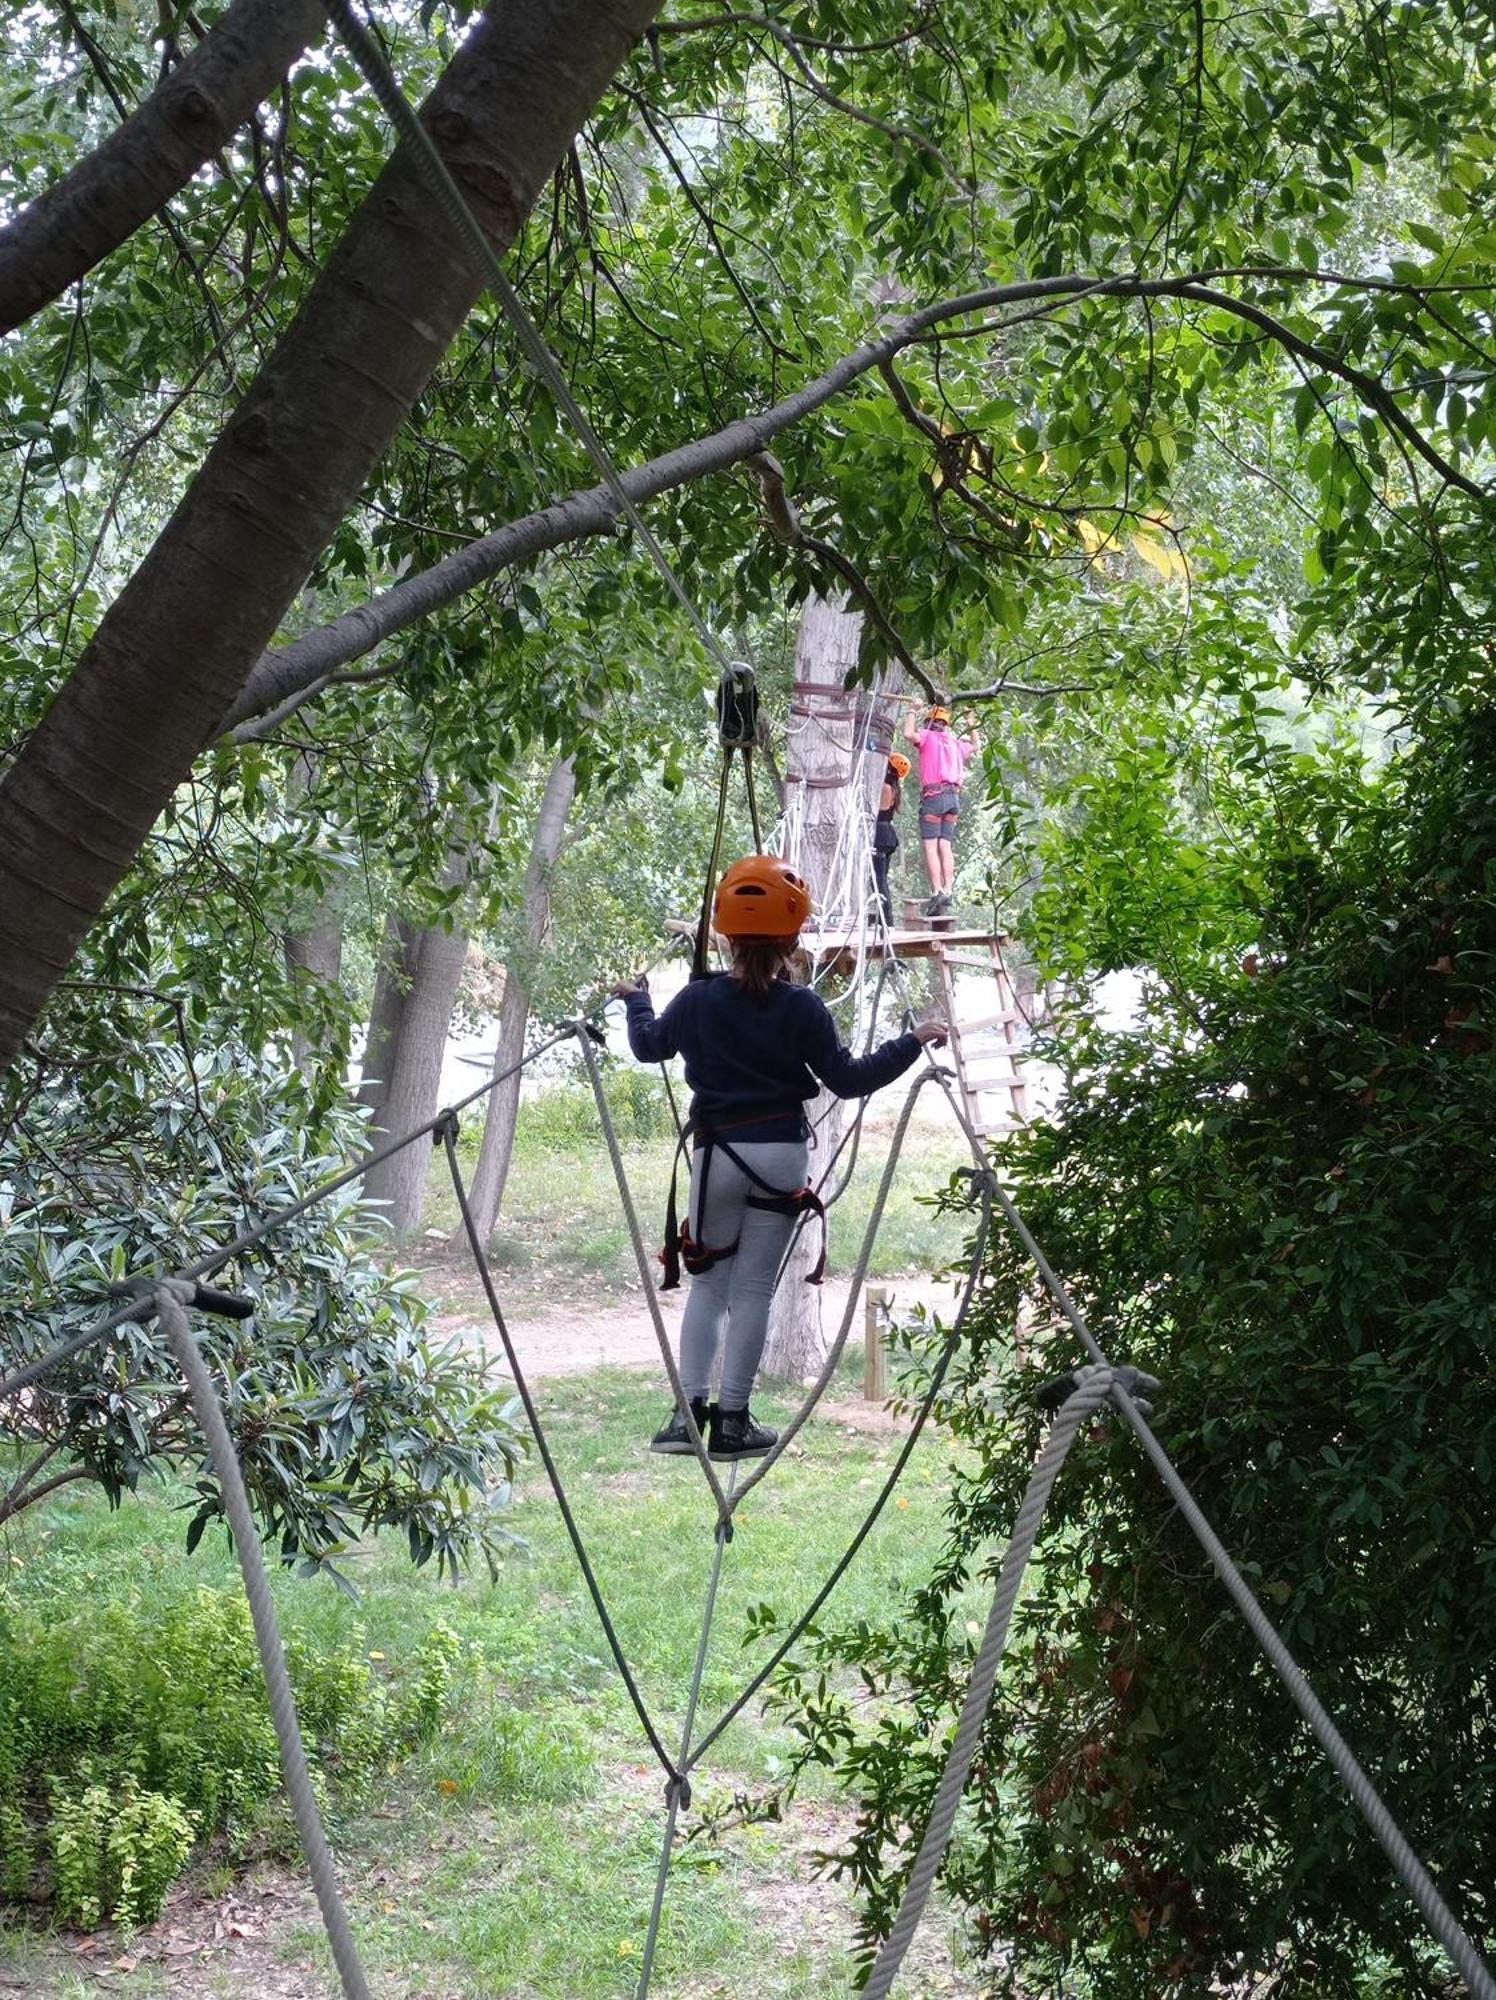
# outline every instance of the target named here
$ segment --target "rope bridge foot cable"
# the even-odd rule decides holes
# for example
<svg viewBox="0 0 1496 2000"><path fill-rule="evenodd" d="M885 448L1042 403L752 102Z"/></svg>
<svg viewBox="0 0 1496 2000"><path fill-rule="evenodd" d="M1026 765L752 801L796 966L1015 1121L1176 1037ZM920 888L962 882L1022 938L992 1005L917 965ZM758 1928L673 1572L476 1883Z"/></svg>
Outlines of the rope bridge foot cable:
<svg viewBox="0 0 1496 2000"><path fill-rule="evenodd" d="M312 1784L260 1542L236 1454L213 1382L193 1336L184 1305L194 1289L189 1284L167 1280L155 1291L154 1307L159 1323L185 1378L193 1409L207 1442L244 1583L280 1751L284 1779L334 1961L347 2000L373 2000L342 1900Z"/></svg>
<svg viewBox="0 0 1496 2000"><path fill-rule="evenodd" d="M991 1191L984 1183L982 1210L962 1298L910 1431L880 1491L843 1554L803 1612L753 1678L699 1741L684 1766L690 1771L763 1688L807 1630L852 1564L899 1482L928 1419L949 1368L964 1337L965 1323L983 1268L992 1210Z"/></svg>
<svg viewBox="0 0 1496 2000"><path fill-rule="evenodd" d="M719 1519L715 1526L713 1559L683 1726L679 1761L667 1785L667 1814L635 2000L646 2000L650 1985L664 1901L673 1855L675 1833L680 1811L690 1803L691 1740L712 1629L725 1549L732 1536L731 1519ZM732 1495L740 1465L734 1460L730 1466L727 1493Z"/></svg>
<svg viewBox="0 0 1496 2000"><path fill-rule="evenodd" d="M622 1646L591 1563L502 1310L472 1211L456 1148L457 1121L454 1114L444 1126L440 1136L469 1247L529 1425L610 1652L646 1736L667 1777L674 1778L678 1771L649 1713Z"/></svg>

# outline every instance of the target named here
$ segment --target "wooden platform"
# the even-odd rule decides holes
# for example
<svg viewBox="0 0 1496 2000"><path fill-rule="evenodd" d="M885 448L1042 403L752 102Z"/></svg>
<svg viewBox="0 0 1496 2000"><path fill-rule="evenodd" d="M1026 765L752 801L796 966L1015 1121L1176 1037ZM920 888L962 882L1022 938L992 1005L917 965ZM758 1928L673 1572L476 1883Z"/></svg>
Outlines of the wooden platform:
<svg viewBox="0 0 1496 2000"><path fill-rule="evenodd" d="M984 930L943 928L941 918L917 928L896 928L885 935L881 929L869 930L861 945L845 931L823 935L810 931L801 932L800 947L821 966L837 970L851 970L860 954L874 960L890 955L898 959L926 959L943 957L948 951L978 951L988 955L994 943L1001 947L1009 940L1003 935Z"/></svg>
<svg viewBox="0 0 1496 2000"><path fill-rule="evenodd" d="M946 920L937 918L919 927L897 928L887 933L887 949L896 959L928 959L942 956L947 951L979 951L989 955L994 945L1002 949L1009 941L1006 935L985 930L945 928ZM868 926L861 944L847 927L822 933L810 928L800 933L800 947L819 967L850 972L860 956L879 960L885 956L885 935L880 927ZM667 919L666 928L671 935L694 939L696 927L689 919ZM716 940L725 947L727 940Z"/></svg>

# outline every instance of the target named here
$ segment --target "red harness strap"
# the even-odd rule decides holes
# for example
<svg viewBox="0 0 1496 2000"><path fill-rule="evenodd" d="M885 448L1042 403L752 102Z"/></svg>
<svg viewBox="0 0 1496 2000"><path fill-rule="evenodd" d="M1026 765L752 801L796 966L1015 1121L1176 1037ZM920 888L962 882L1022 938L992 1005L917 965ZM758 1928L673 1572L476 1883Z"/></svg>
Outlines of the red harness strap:
<svg viewBox="0 0 1496 2000"><path fill-rule="evenodd" d="M681 1133L674 1160L666 1218L665 1242L659 1257L663 1267L661 1291L679 1288L681 1267L694 1277L736 1254L739 1240L715 1249L693 1239L688 1222L679 1223L677 1197L678 1168L689 1136L700 1137L702 1158L697 1189L697 1211L703 1213L712 1152L719 1147L760 1192L747 1197L747 1206L796 1217L807 1211L820 1217L822 1238L819 1258L806 1282L821 1284L827 1257L827 1231L825 1205L809 1184L795 1190L776 1189L766 1181L713 1128L695 1128L689 1120ZM747 1123L756 1123L773 1111L756 1113Z"/></svg>

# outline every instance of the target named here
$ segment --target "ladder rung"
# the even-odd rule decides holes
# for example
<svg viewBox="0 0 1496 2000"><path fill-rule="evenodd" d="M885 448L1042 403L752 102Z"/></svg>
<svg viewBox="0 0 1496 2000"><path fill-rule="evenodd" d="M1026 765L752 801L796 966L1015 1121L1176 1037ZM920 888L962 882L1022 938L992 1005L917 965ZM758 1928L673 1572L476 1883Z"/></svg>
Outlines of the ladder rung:
<svg viewBox="0 0 1496 2000"><path fill-rule="evenodd" d="M949 948L941 948L937 946L931 954L945 964L975 967L991 974L1000 969L990 957Z"/></svg>
<svg viewBox="0 0 1496 2000"><path fill-rule="evenodd" d="M979 1033L995 1027L1020 1024L1023 1017L1014 1010L1004 1010L965 1020L958 1020L953 1024L957 1032L964 1036Z"/></svg>

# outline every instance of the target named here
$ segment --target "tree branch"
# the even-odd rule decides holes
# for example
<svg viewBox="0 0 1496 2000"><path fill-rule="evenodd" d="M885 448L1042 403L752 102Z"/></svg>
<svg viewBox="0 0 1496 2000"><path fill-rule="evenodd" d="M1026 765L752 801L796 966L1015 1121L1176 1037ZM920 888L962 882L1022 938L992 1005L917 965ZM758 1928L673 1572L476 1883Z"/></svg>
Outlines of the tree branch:
<svg viewBox="0 0 1496 2000"><path fill-rule="evenodd" d="M1400 432L1417 435L1420 449L1454 484L1483 501L1486 493L1442 460L1375 380L1315 347L1259 309L1210 288L1219 272L1205 271L1176 278L1146 279L1066 274L998 285L930 304L841 358L825 371L770 407L620 473L622 486L636 506L750 459L791 428L938 327L979 313L1040 302L1051 312L1083 300L1180 297L1239 313L1297 354L1359 389L1364 383L1375 408L1395 411ZM408 577L347 614L260 659L220 726L223 733L268 712L504 570L571 543L615 532L620 508L607 487L578 490L473 542L425 571ZM1265 268L1256 275L1277 281L1289 274Z"/></svg>
<svg viewBox="0 0 1496 2000"><path fill-rule="evenodd" d="M61 294L163 208L279 84L307 46L320 40L327 24L320 0L235 0L228 13L132 114L119 105L124 122L98 147L0 231L0 334L10 331Z"/></svg>

